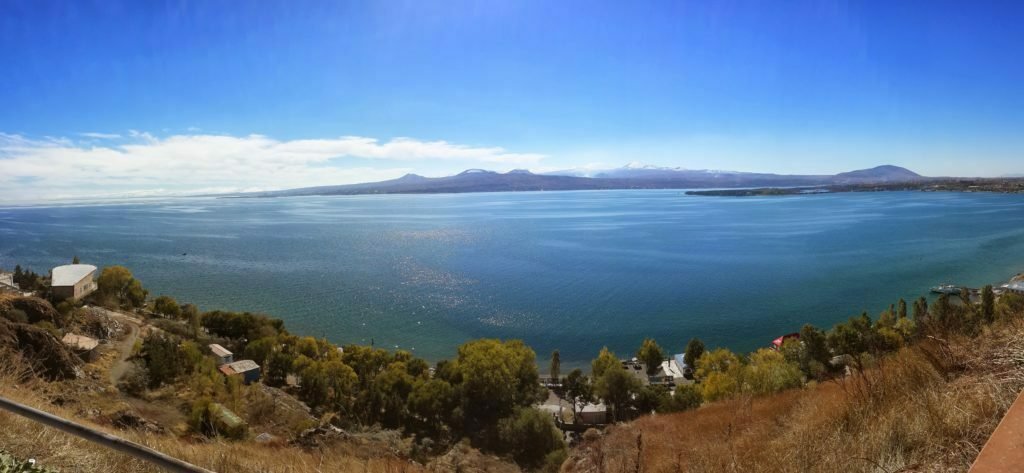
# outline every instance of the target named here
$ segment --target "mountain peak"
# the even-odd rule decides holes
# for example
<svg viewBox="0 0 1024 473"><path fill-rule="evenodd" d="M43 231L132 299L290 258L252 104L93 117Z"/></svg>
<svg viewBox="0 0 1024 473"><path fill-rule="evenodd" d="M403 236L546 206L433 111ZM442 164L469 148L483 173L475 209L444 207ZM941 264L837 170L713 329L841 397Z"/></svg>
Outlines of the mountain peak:
<svg viewBox="0 0 1024 473"><path fill-rule="evenodd" d="M872 168L852 171L837 174L835 177L841 179L869 180L880 181L909 180L914 180L921 179L923 176L900 166L890 165L881 165Z"/></svg>

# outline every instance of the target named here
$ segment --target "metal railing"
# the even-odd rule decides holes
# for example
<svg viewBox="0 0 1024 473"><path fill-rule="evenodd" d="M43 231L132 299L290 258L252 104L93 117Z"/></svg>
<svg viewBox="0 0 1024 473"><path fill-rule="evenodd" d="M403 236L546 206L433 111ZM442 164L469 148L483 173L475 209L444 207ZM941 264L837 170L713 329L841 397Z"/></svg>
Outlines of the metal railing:
<svg viewBox="0 0 1024 473"><path fill-rule="evenodd" d="M212 471L202 468L164 454L146 446L129 441L104 432L93 429L28 406L0 397L0 408L42 424L100 445L126 454L172 472L179 473L213 473Z"/></svg>

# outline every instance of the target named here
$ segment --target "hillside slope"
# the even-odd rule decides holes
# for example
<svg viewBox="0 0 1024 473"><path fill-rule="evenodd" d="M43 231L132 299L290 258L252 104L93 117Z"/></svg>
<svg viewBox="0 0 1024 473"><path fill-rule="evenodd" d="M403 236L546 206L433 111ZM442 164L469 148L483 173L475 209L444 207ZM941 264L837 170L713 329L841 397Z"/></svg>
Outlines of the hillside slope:
<svg viewBox="0 0 1024 473"><path fill-rule="evenodd" d="M676 414L649 416L608 429L603 436L593 436L574 452L562 468L563 473L583 473L606 471L685 472L886 472L966 471L1024 384L1024 327L1016 320L998 323L976 338L931 339L887 357L862 378L855 376L761 398L742 398L708 404L698 410Z"/></svg>

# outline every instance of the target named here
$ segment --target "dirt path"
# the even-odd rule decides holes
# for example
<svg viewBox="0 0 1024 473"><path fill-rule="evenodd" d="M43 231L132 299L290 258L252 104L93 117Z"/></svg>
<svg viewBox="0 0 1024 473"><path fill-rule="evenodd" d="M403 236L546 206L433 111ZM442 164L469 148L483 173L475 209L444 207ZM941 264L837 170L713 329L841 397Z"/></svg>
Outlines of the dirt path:
<svg viewBox="0 0 1024 473"><path fill-rule="evenodd" d="M101 311L112 319L116 319L124 324L128 332L124 339L112 345L118 350L119 354L117 359L111 367L109 374L110 381L113 386L117 386L118 383L133 363L128 361L140 332L140 321L132 317L102 308L96 307L94 308Z"/></svg>

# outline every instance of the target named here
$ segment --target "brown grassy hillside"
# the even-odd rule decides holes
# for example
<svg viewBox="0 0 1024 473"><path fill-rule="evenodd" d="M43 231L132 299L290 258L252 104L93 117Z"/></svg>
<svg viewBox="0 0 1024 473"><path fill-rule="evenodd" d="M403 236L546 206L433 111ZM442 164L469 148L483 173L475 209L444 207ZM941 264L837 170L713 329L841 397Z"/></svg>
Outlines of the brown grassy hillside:
<svg viewBox="0 0 1024 473"><path fill-rule="evenodd" d="M602 437L590 436L562 467L564 473L603 472L867 472L966 471L1024 384L1024 325L1017 321L996 323L976 338L960 337L952 339L930 338L885 358L863 374L762 398L743 398L709 404L695 411L647 417L609 429Z"/></svg>
<svg viewBox="0 0 1024 473"><path fill-rule="evenodd" d="M280 443L260 444L253 441L227 442L190 442L172 435L153 434L132 430L119 430L82 419L79 412L53 404L40 393L48 387L44 381L20 381L8 369L0 374L0 396L14 400L145 445L200 466L221 472L315 472L362 471L379 473L418 472L426 470L407 460L388 454L386 444L382 442L335 442L322 449L309 450L292 447ZM20 458L36 458L41 465L62 471L109 473L127 471L137 472L162 471L143 462L0 410L0 447Z"/></svg>

